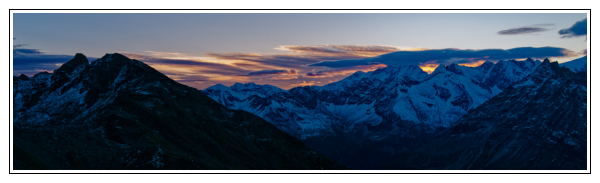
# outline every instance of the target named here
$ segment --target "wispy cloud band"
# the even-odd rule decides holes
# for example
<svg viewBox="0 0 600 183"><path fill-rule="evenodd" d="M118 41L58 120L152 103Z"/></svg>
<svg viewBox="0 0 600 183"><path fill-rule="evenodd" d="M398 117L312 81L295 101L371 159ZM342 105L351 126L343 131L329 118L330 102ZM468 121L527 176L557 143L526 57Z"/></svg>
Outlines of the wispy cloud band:
<svg viewBox="0 0 600 183"><path fill-rule="evenodd" d="M293 70L265 70L250 72L244 75L239 75L242 76L263 76L272 75L289 74L296 74L296 71L292 69Z"/></svg>
<svg viewBox="0 0 600 183"><path fill-rule="evenodd" d="M496 34L503 35L515 35L528 34L542 32L550 30L551 29L543 28L543 27L547 26L551 26L555 24L536 24L536 25L521 27L517 28L513 28L500 31Z"/></svg>

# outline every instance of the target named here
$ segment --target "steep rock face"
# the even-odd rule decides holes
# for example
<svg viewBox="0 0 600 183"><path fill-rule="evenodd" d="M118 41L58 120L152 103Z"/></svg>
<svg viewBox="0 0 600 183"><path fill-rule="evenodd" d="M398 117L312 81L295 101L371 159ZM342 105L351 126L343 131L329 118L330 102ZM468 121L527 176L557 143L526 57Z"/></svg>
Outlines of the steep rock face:
<svg viewBox="0 0 600 183"><path fill-rule="evenodd" d="M502 92L475 109L470 111L452 126L445 130L428 143L417 149L403 153L400 158L381 167L385 169L509 169L518 170L541 169L586 169L587 137L587 116L586 112L587 104L586 73L575 73L568 69L559 67L557 62L550 63L547 59L531 74L516 84L506 88Z"/></svg>
<svg viewBox="0 0 600 183"><path fill-rule="evenodd" d="M131 60L120 54L108 54L88 65L84 55L78 54L75 58L62 66L53 73L40 73L31 78L21 76L14 78L14 121L14 169L346 169L343 165L313 151L295 138L279 130L273 125L254 115L244 111L228 109L197 90L178 83L145 64L135 60Z"/></svg>
<svg viewBox="0 0 600 183"><path fill-rule="evenodd" d="M62 86L66 83L73 79L80 70L76 71L74 70L78 69L82 69L89 64L87 59L83 54L79 53L78 52L73 59L64 64L52 74L51 78L52 82L52 84L51 88L54 90Z"/></svg>
<svg viewBox="0 0 600 183"><path fill-rule="evenodd" d="M448 66L440 65L430 76L415 65L411 65L382 68L368 73L358 72L340 81L320 87L299 87L265 96L253 95L249 96L238 92L228 93L230 90L221 85L204 90L207 95L233 109L245 110L262 117L287 133L303 140L312 148L344 164L359 169L372 169L394 157L400 152L413 148L433 137L436 133L450 126L469 110L478 106L504 89L532 72L541 63L530 59L526 61L501 61L497 63L487 62L478 67L467 67L454 64ZM226 102L218 99L227 98Z"/></svg>
<svg viewBox="0 0 600 183"><path fill-rule="evenodd" d="M494 66L484 77L482 81L482 85L489 87L497 86L498 89L502 90L507 87L517 82L530 73L541 63L538 61L536 62L529 58L529 59L521 62L512 60L503 62L503 61L497 62Z"/></svg>

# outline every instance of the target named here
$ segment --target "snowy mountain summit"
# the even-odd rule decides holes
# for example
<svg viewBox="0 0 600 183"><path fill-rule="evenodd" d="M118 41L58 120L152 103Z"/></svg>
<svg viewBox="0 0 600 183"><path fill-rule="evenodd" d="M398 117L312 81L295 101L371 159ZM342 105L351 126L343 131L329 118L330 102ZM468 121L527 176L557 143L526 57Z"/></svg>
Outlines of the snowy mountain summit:
<svg viewBox="0 0 600 183"><path fill-rule="evenodd" d="M279 88L271 85L258 85L254 83L248 83L244 84L236 83L230 87L225 86L221 84L217 84L204 90L210 93L210 92L214 91L216 93L212 93L213 96L219 96L217 97L213 97L216 101L220 103L229 108L238 108L234 106L240 102L240 101L245 99L251 96L264 97L280 92L284 92L285 90Z"/></svg>

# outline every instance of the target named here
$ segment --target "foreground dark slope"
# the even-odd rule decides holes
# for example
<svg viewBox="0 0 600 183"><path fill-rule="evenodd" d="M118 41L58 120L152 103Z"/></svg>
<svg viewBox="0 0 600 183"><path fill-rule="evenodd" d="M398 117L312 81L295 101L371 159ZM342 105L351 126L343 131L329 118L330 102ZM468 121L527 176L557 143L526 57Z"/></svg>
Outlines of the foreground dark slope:
<svg viewBox="0 0 600 183"><path fill-rule="evenodd" d="M30 79L23 75L14 79L14 136L14 169L345 169L346 167L324 156L314 152L297 139L279 130L275 126L252 114L244 111L227 109L198 90L178 83L141 62L129 59L119 54L109 54L89 64L84 55L78 53L74 59L63 65L52 74L40 73Z"/></svg>
<svg viewBox="0 0 600 183"><path fill-rule="evenodd" d="M400 158L379 168L386 169L514 169L518 170L541 169L586 169L587 145L587 117L586 113L587 103L586 74L583 72L575 73L568 69L562 68L555 62L551 63L546 60L531 74L518 83L507 88L494 97L475 109L470 111L453 126L444 131L433 140L417 149L402 154Z"/></svg>

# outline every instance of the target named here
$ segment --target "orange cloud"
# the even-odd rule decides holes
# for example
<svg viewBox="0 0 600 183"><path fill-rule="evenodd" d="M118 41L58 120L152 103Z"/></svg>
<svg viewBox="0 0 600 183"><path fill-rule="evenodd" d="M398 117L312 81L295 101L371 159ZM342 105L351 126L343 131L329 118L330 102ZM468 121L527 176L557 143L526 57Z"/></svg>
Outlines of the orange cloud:
<svg viewBox="0 0 600 183"><path fill-rule="evenodd" d="M150 51L144 51L155 57L167 58L176 57L186 57L185 55L181 53L171 52L166 52Z"/></svg>
<svg viewBox="0 0 600 183"><path fill-rule="evenodd" d="M311 86L316 84L316 82L315 81L311 81L307 83L306 81L302 81L300 82L295 83L297 84L293 84L289 85L292 87L305 86Z"/></svg>
<svg viewBox="0 0 600 183"><path fill-rule="evenodd" d="M423 71L428 73L429 74L430 74L435 71L435 69L441 64L435 63L439 61L437 60L434 60L423 63L420 63L419 66Z"/></svg>
<svg viewBox="0 0 600 183"><path fill-rule="evenodd" d="M462 63L457 65L463 66L472 67L477 67L481 65L487 61L484 60L480 60L476 62L466 63Z"/></svg>
<svg viewBox="0 0 600 183"><path fill-rule="evenodd" d="M278 75L280 76L271 77L268 79L275 80L289 80L298 79L298 75Z"/></svg>
<svg viewBox="0 0 600 183"><path fill-rule="evenodd" d="M583 52L576 52L568 50L564 49L566 50L563 50L559 51L565 55L565 56L570 57L578 57L583 55Z"/></svg>
<svg viewBox="0 0 600 183"><path fill-rule="evenodd" d="M276 48L275 49L287 51L292 51L296 53L316 54L325 55L349 56L356 57L372 57L393 52L400 51L416 51L425 50L422 48L398 47L394 46L374 45L328 45L306 46L288 45L284 45Z"/></svg>

